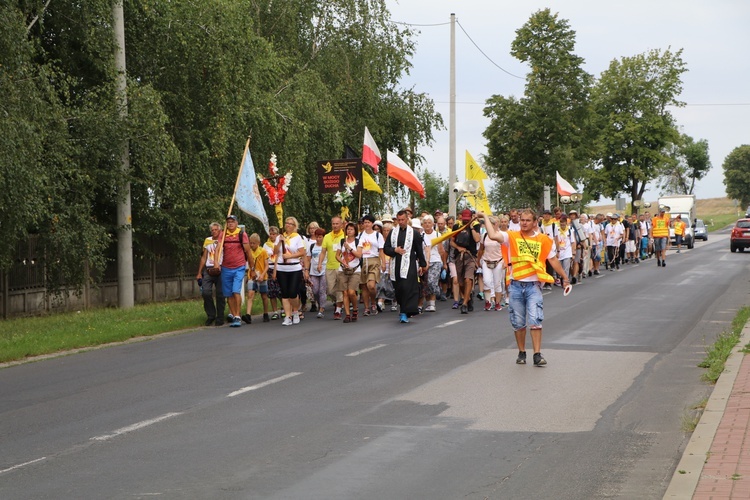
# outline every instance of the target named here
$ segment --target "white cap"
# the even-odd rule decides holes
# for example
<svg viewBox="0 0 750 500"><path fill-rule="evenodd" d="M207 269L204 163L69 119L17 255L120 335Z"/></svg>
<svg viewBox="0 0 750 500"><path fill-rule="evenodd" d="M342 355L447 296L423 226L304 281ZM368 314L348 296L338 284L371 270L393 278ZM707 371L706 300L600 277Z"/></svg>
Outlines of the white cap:
<svg viewBox="0 0 750 500"><path fill-rule="evenodd" d="M413 218L412 221L411 226L414 228L422 229L422 226L419 218Z"/></svg>
<svg viewBox="0 0 750 500"><path fill-rule="evenodd" d="M373 226L380 226L382 229L383 225L383 222L379 220L375 220L373 223Z"/></svg>

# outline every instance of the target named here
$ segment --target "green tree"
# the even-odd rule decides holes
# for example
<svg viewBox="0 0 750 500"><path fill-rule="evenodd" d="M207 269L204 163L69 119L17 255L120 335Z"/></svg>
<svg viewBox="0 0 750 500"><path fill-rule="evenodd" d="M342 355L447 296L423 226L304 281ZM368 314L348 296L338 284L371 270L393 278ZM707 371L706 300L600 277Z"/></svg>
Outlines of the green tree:
<svg viewBox="0 0 750 500"><path fill-rule="evenodd" d="M449 187L447 181L438 174L431 172L427 170L423 170L419 176L422 183L425 189L425 198L416 197L415 204L415 213L428 212L432 214L437 210L446 211L448 207L449 197Z"/></svg>
<svg viewBox="0 0 750 500"><path fill-rule="evenodd" d="M519 183L515 178L501 182L495 182L488 195L489 202L492 207L500 212L508 212L512 209L534 207L538 204L538 200L536 196L530 197L524 194L520 188Z"/></svg>
<svg viewBox="0 0 750 500"><path fill-rule="evenodd" d="M668 164L668 169L659 177L659 186L665 193L680 194L692 194L697 180L702 179L712 167L709 156L707 140L703 139L696 142L693 138L685 134L681 134L679 143L675 144L670 153L674 161Z"/></svg>
<svg viewBox="0 0 750 500"><path fill-rule="evenodd" d="M632 200L640 200L648 183L654 180L664 171L673 169L675 162L668 152L670 147L679 142L680 137L668 107L684 105L677 99L682 89L681 75L687 70L682 57L682 49L676 52L652 50L647 53L612 61L608 69L603 72L592 93L594 107L596 111L596 128L599 132L597 161L592 165L587 185L592 187L594 200L601 194L612 199L625 192Z"/></svg>
<svg viewBox="0 0 750 500"><path fill-rule="evenodd" d="M743 145L734 149L725 159L723 164L724 176L724 183L726 187L726 192L728 197L739 200L741 206L750 206L750 145Z"/></svg>
<svg viewBox="0 0 750 500"><path fill-rule="evenodd" d="M545 9L537 12L518 30L510 54L531 66L527 76L524 96L520 99L495 95L487 100L484 114L492 120L484 133L487 143L488 154L486 158L488 173L492 172L502 186L513 181L522 200L534 200L541 207L544 186L555 186L555 171L570 179L580 179L584 173L580 167L588 162L589 152L587 136L589 108L588 98L592 77L582 69L584 59L574 54L575 34L567 21Z"/></svg>

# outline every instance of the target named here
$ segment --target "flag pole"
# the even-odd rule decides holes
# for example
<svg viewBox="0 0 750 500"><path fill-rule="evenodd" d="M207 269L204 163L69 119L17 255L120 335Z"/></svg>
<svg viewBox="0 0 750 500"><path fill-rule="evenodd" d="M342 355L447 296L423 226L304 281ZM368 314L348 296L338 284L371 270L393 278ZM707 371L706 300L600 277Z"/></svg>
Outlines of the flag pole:
<svg viewBox="0 0 750 500"><path fill-rule="evenodd" d="M358 220L361 218L362 192L363 191L359 191L358 211L357 220Z"/></svg>
<svg viewBox="0 0 750 500"><path fill-rule="evenodd" d="M242 158L240 167L233 191L227 215L227 219L231 215L236 196L236 191L238 187L244 166L245 158L249 151L249 146L251 135L249 135L246 144ZM221 259L226 232L226 217L225 219L225 223L223 227L221 241L217 251L217 255L215 260L214 267L219 267L219 263Z"/></svg>

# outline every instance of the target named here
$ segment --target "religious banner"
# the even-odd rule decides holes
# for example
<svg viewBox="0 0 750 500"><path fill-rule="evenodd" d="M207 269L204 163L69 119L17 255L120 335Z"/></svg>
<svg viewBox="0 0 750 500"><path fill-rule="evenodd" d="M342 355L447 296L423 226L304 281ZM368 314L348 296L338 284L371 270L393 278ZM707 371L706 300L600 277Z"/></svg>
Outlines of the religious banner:
<svg viewBox="0 0 750 500"><path fill-rule="evenodd" d="M317 162L317 166L319 185L319 191L323 193L336 193L347 191L351 193L361 192L363 183L362 174L362 165L361 158L350 158L348 159L324 160Z"/></svg>

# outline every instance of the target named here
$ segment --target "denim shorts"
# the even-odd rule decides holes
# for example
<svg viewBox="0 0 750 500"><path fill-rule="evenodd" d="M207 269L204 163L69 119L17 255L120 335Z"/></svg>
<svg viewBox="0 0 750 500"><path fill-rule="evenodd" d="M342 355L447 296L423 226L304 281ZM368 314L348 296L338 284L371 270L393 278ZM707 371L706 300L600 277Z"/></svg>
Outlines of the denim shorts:
<svg viewBox="0 0 750 500"><path fill-rule="evenodd" d="M249 280L247 283L247 292L251 291L258 292L262 294L268 294L268 281L266 280L261 281L253 280Z"/></svg>
<svg viewBox="0 0 750 500"><path fill-rule="evenodd" d="M537 281L529 282L512 280L509 289L509 316L511 324L514 330L521 330L527 327L541 327L543 319L543 306L542 283Z"/></svg>
<svg viewBox="0 0 750 500"><path fill-rule="evenodd" d="M236 268L232 268L222 267L222 271L221 275L223 292L225 297L229 298L234 294L242 294L242 286L245 275L246 268L244 265Z"/></svg>
<svg viewBox="0 0 750 500"><path fill-rule="evenodd" d="M654 241L654 251L659 251L666 250L667 246L667 242L668 238L666 237L662 237L656 238L655 236Z"/></svg>

